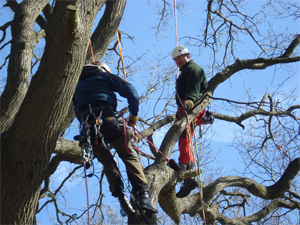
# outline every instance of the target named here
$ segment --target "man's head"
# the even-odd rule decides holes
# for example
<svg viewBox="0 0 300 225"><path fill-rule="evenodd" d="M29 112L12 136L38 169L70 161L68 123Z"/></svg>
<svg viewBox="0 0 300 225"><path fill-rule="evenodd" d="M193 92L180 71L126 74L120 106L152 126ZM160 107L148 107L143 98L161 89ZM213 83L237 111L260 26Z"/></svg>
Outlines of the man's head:
<svg viewBox="0 0 300 225"><path fill-rule="evenodd" d="M92 65L96 65L97 66L101 69L101 68L105 70L110 73L111 73L111 69L109 67L105 62L101 61L96 61L92 63Z"/></svg>
<svg viewBox="0 0 300 225"><path fill-rule="evenodd" d="M190 54L189 50L184 46L183 45L175 47L172 53L172 57L176 64L179 68L182 68L183 65L189 61L190 57Z"/></svg>

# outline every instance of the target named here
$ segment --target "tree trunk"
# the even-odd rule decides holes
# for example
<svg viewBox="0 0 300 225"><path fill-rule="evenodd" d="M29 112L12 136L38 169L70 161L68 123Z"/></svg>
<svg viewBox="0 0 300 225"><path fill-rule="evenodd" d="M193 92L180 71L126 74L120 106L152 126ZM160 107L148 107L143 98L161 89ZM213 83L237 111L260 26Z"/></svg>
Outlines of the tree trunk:
<svg viewBox="0 0 300 225"><path fill-rule="evenodd" d="M39 193L44 176L47 170L51 155L55 147L58 136L65 129L64 121L69 111L77 81L86 57L93 22L98 12L106 1L98 1L77 1L78 8L74 5L68 6L69 2L59 1L55 2L55 10L50 11L54 14L44 16L49 20L47 29L45 50L37 72L32 79L24 100L10 128L2 135L1 148L1 219L1 224L32 224L37 209ZM115 7L119 10L117 16L107 15L113 18L110 27L113 34L117 29L124 11L126 0L110 2L106 9L115 13ZM30 54L20 60L24 65L30 68L25 71L9 71L9 73L16 73L29 74L33 51L32 47ZM16 48L16 52L21 51L22 45L12 41L12 49ZM8 68L12 68L16 60L11 56ZM38 1L40 12L47 1ZM28 22L24 25L20 23L16 17L15 26L29 26ZM36 17L31 18L32 14L27 14L23 17L35 21ZM32 36L28 34L27 39L31 41ZM109 42L101 48L107 49ZM113 36L111 33L107 39L111 40ZM24 82L28 84L29 80Z"/></svg>

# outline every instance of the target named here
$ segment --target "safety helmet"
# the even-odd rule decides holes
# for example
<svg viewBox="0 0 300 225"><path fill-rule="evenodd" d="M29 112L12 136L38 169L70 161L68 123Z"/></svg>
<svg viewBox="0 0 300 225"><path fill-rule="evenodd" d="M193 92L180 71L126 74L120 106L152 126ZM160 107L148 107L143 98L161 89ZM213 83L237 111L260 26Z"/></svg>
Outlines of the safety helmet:
<svg viewBox="0 0 300 225"><path fill-rule="evenodd" d="M101 69L102 68L106 70L107 72L111 73L111 69L110 68L105 62L101 61L96 61L92 63L92 65L96 65L97 66Z"/></svg>
<svg viewBox="0 0 300 225"><path fill-rule="evenodd" d="M184 46L182 45L175 47L172 53L172 57L173 59L178 56L188 54L190 54L189 50Z"/></svg>

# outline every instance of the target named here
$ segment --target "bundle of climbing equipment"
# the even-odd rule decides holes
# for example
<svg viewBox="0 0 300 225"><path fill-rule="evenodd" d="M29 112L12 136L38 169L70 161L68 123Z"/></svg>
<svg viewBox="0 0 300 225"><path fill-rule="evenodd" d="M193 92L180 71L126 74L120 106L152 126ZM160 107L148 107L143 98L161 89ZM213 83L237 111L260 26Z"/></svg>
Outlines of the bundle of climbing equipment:
<svg viewBox="0 0 300 225"><path fill-rule="evenodd" d="M89 116L91 115L87 115L86 119L82 121L79 131L79 135L75 136L74 139L79 141L79 145L81 148L82 158L84 169L85 177L90 177L95 176L99 179L97 175L94 174L93 151L93 147L91 141L91 131L90 133L91 126L88 121L89 121ZM98 139L104 138L100 131L101 126L103 123L101 117L102 112L100 112L100 116L96 118L95 114L93 114L95 121L93 129L94 129L95 133L95 146L99 145L98 144ZM92 172L88 174L85 172L92 167Z"/></svg>
<svg viewBox="0 0 300 225"><path fill-rule="evenodd" d="M92 158L93 156L93 150L91 145L90 134L90 126L87 121L81 122L80 131L81 136L80 134L79 146L81 147L81 151L82 155L83 165L85 168L85 176L91 176L86 174L86 170L90 168L91 164L93 166Z"/></svg>

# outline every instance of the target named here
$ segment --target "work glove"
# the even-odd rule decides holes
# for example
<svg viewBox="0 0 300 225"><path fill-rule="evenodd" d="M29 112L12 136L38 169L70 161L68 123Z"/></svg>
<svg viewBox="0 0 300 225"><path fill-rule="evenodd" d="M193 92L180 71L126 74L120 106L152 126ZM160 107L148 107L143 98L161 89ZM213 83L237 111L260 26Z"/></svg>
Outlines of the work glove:
<svg viewBox="0 0 300 225"><path fill-rule="evenodd" d="M192 109L193 105L194 105L192 101L190 100L185 100L184 103L184 108L185 110L189 110Z"/></svg>
<svg viewBox="0 0 300 225"><path fill-rule="evenodd" d="M128 126L134 127L136 125L138 117L137 116L133 116L131 113L128 120Z"/></svg>

